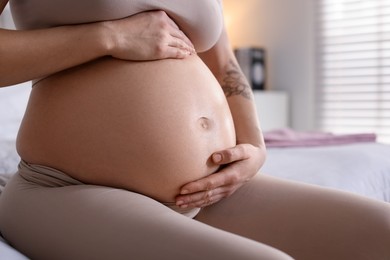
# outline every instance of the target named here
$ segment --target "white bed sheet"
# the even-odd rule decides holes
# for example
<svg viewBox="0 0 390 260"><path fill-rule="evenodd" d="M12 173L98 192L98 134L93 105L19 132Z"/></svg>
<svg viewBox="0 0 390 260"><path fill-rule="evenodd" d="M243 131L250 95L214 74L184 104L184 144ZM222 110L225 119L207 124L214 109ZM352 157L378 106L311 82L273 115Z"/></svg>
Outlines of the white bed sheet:
<svg viewBox="0 0 390 260"><path fill-rule="evenodd" d="M375 143L358 143L354 144L334 146L282 148L269 148L267 160L261 171L266 174L302 182L340 189L364 195L373 198L390 202L390 145Z"/></svg>
<svg viewBox="0 0 390 260"><path fill-rule="evenodd" d="M0 259L7 260L27 260L28 258L15 249L10 246L4 239L0 237Z"/></svg>

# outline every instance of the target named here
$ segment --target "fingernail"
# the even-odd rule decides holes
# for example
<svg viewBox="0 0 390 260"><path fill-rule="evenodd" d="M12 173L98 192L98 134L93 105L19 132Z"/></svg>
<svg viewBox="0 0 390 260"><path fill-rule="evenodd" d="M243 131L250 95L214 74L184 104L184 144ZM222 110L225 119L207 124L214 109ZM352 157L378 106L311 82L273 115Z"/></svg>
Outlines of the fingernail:
<svg viewBox="0 0 390 260"><path fill-rule="evenodd" d="M222 160L222 155L217 153L215 154L213 154L213 158L214 162L218 163L219 162Z"/></svg>
<svg viewBox="0 0 390 260"><path fill-rule="evenodd" d="M184 201L180 201L180 200L175 203L177 204L175 205L180 206L184 204Z"/></svg>
<svg viewBox="0 0 390 260"><path fill-rule="evenodd" d="M182 194L184 195L189 193L189 191L187 190L182 190L181 193Z"/></svg>
<svg viewBox="0 0 390 260"><path fill-rule="evenodd" d="M187 208L189 206L186 204L182 205L179 205L180 208Z"/></svg>

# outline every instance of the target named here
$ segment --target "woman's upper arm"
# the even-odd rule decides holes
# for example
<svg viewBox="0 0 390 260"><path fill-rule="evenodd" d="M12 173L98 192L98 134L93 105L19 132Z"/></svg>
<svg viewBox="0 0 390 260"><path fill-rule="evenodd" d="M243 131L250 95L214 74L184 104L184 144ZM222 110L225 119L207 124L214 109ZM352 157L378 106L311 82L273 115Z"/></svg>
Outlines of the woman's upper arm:
<svg viewBox="0 0 390 260"><path fill-rule="evenodd" d="M9 0L0 0L0 15L2 13Z"/></svg>

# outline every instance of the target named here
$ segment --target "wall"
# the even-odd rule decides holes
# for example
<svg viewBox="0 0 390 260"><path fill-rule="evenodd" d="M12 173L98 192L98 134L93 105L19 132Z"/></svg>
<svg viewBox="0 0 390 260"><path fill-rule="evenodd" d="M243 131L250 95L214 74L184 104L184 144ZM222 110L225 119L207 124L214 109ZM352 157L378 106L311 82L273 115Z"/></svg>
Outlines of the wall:
<svg viewBox="0 0 390 260"><path fill-rule="evenodd" d="M280 90L288 92L290 100L290 126L298 130L310 130L314 128L314 76L315 71L314 64L314 1L309 0L224 0L225 17L229 35L234 47L253 46L265 47L267 54L267 85L270 90Z"/></svg>

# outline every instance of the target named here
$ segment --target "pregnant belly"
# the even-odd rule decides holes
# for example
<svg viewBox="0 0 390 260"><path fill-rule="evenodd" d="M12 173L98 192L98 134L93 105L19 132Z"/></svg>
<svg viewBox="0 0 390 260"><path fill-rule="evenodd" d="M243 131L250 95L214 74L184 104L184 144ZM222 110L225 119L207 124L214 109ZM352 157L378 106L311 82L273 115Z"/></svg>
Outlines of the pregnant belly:
<svg viewBox="0 0 390 260"><path fill-rule="evenodd" d="M197 56L182 60L167 60L148 62L129 62L107 58L53 75L37 83L32 90L26 113L19 132L17 146L20 157L29 162L56 168L85 183L111 186L135 191L165 202L174 200L182 185L210 174L218 168L209 159L213 152L235 145L235 133L230 111L223 93L218 83L207 67Z"/></svg>

